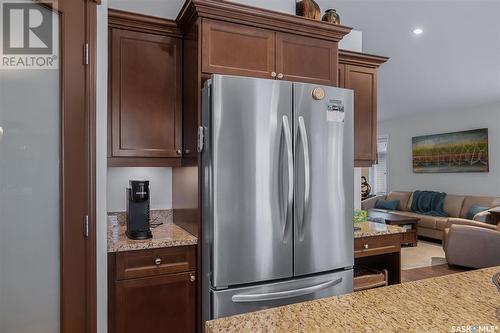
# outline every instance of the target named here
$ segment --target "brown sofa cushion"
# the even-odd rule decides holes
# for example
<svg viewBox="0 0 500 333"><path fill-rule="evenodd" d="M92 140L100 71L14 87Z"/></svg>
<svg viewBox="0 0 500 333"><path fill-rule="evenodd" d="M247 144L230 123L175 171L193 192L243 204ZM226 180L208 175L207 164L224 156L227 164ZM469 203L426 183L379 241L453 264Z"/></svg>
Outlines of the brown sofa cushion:
<svg viewBox="0 0 500 333"><path fill-rule="evenodd" d="M444 205L444 211L451 217L459 217L465 198L465 196L456 195L452 195L448 194L445 198Z"/></svg>
<svg viewBox="0 0 500 333"><path fill-rule="evenodd" d="M408 200L412 192L395 191L391 191L387 196L386 200L390 201L397 200L399 201L398 210L400 211L404 210L407 205Z"/></svg>
<svg viewBox="0 0 500 333"><path fill-rule="evenodd" d="M487 223L480 222L472 220L460 218L449 218L446 227L447 228L452 227L450 226L454 224L465 225L480 227L495 230L497 229L497 226L492 225Z"/></svg>
<svg viewBox="0 0 500 333"><path fill-rule="evenodd" d="M435 217L436 224L436 228L439 230L443 230L447 228L448 220L450 218L446 217Z"/></svg>
<svg viewBox="0 0 500 333"><path fill-rule="evenodd" d="M411 209L413 198L413 192L412 192L408 201L407 204L405 211L411 211Z"/></svg>
<svg viewBox="0 0 500 333"><path fill-rule="evenodd" d="M430 228L437 229L436 217L433 216L419 215L420 219L419 223L418 221L419 226L425 227L426 228Z"/></svg>
<svg viewBox="0 0 500 333"><path fill-rule="evenodd" d="M412 212L408 212L404 211L402 212L393 212L400 215L401 215L419 218L420 219L418 223L419 226L426 228L437 229L436 220L439 217L429 216ZM447 221L447 218L443 218L446 219Z"/></svg>
<svg viewBox="0 0 500 333"><path fill-rule="evenodd" d="M465 218L469 210L472 205L476 204L480 206L490 207L499 206L500 204L500 198L498 197L494 197L474 196L467 196L464 201L461 212L459 217L464 218Z"/></svg>

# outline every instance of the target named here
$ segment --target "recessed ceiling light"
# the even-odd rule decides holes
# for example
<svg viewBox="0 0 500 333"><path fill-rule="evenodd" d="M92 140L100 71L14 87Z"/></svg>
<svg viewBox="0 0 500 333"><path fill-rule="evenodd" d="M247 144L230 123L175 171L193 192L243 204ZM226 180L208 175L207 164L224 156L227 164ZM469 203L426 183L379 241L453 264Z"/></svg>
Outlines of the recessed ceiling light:
<svg viewBox="0 0 500 333"><path fill-rule="evenodd" d="M413 32L415 35L419 35L423 33L423 29L419 28L415 28L413 31Z"/></svg>

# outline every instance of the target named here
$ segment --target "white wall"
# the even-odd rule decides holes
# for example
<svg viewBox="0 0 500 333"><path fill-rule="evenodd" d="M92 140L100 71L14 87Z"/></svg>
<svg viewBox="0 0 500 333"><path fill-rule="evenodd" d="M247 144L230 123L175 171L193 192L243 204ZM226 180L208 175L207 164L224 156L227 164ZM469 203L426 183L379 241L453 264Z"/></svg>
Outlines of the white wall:
<svg viewBox="0 0 500 333"><path fill-rule="evenodd" d="M388 166L389 190L431 190L442 191L452 194L459 194L500 196L500 104L479 106L466 109L432 113L380 122L378 126L378 135L389 135L389 157ZM422 174L412 173L412 136L444 133L465 130L477 129L479 128L489 128L489 145L490 173L452 173Z"/></svg>
<svg viewBox="0 0 500 333"><path fill-rule="evenodd" d="M115 168L108 168L107 183L107 212L126 211L126 186L128 188L129 180L136 179L144 179L150 181L150 209L172 209L172 169L164 167L117 167Z"/></svg>
<svg viewBox="0 0 500 333"><path fill-rule="evenodd" d="M266 9L276 11L282 12L290 14L295 14L295 0L229 0L235 2L247 5Z"/></svg>

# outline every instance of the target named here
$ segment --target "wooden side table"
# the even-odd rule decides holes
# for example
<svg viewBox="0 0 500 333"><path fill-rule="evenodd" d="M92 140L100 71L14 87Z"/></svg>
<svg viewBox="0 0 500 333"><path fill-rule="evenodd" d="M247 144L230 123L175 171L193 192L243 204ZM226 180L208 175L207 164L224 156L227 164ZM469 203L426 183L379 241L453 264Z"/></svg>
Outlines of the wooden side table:
<svg viewBox="0 0 500 333"><path fill-rule="evenodd" d="M498 225L500 222L500 208L496 208L488 211L491 215L491 219L493 224Z"/></svg>
<svg viewBox="0 0 500 333"><path fill-rule="evenodd" d="M370 222L361 222L356 225L361 226L361 231L354 232L354 251L355 265L358 266L360 265L381 271L387 270L387 281L389 285L401 283L401 243L402 233L399 228L382 224ZM390 231L397 228L397 231Z"/></svg>

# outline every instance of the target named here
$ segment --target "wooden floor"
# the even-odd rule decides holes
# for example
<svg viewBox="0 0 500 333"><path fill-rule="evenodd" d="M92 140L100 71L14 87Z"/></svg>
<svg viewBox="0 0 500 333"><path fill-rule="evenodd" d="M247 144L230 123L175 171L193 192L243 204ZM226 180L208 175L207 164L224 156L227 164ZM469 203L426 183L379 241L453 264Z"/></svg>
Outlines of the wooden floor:
<svg viewBox="0 0 500 333"><path fill-rule="evenodd" d="M449 266L447 263L442 265L438 265L426 267L410 269L401 271L401 283L407 282L414 281L451 274L467 271L469 269L455 266Z"/></svg>

